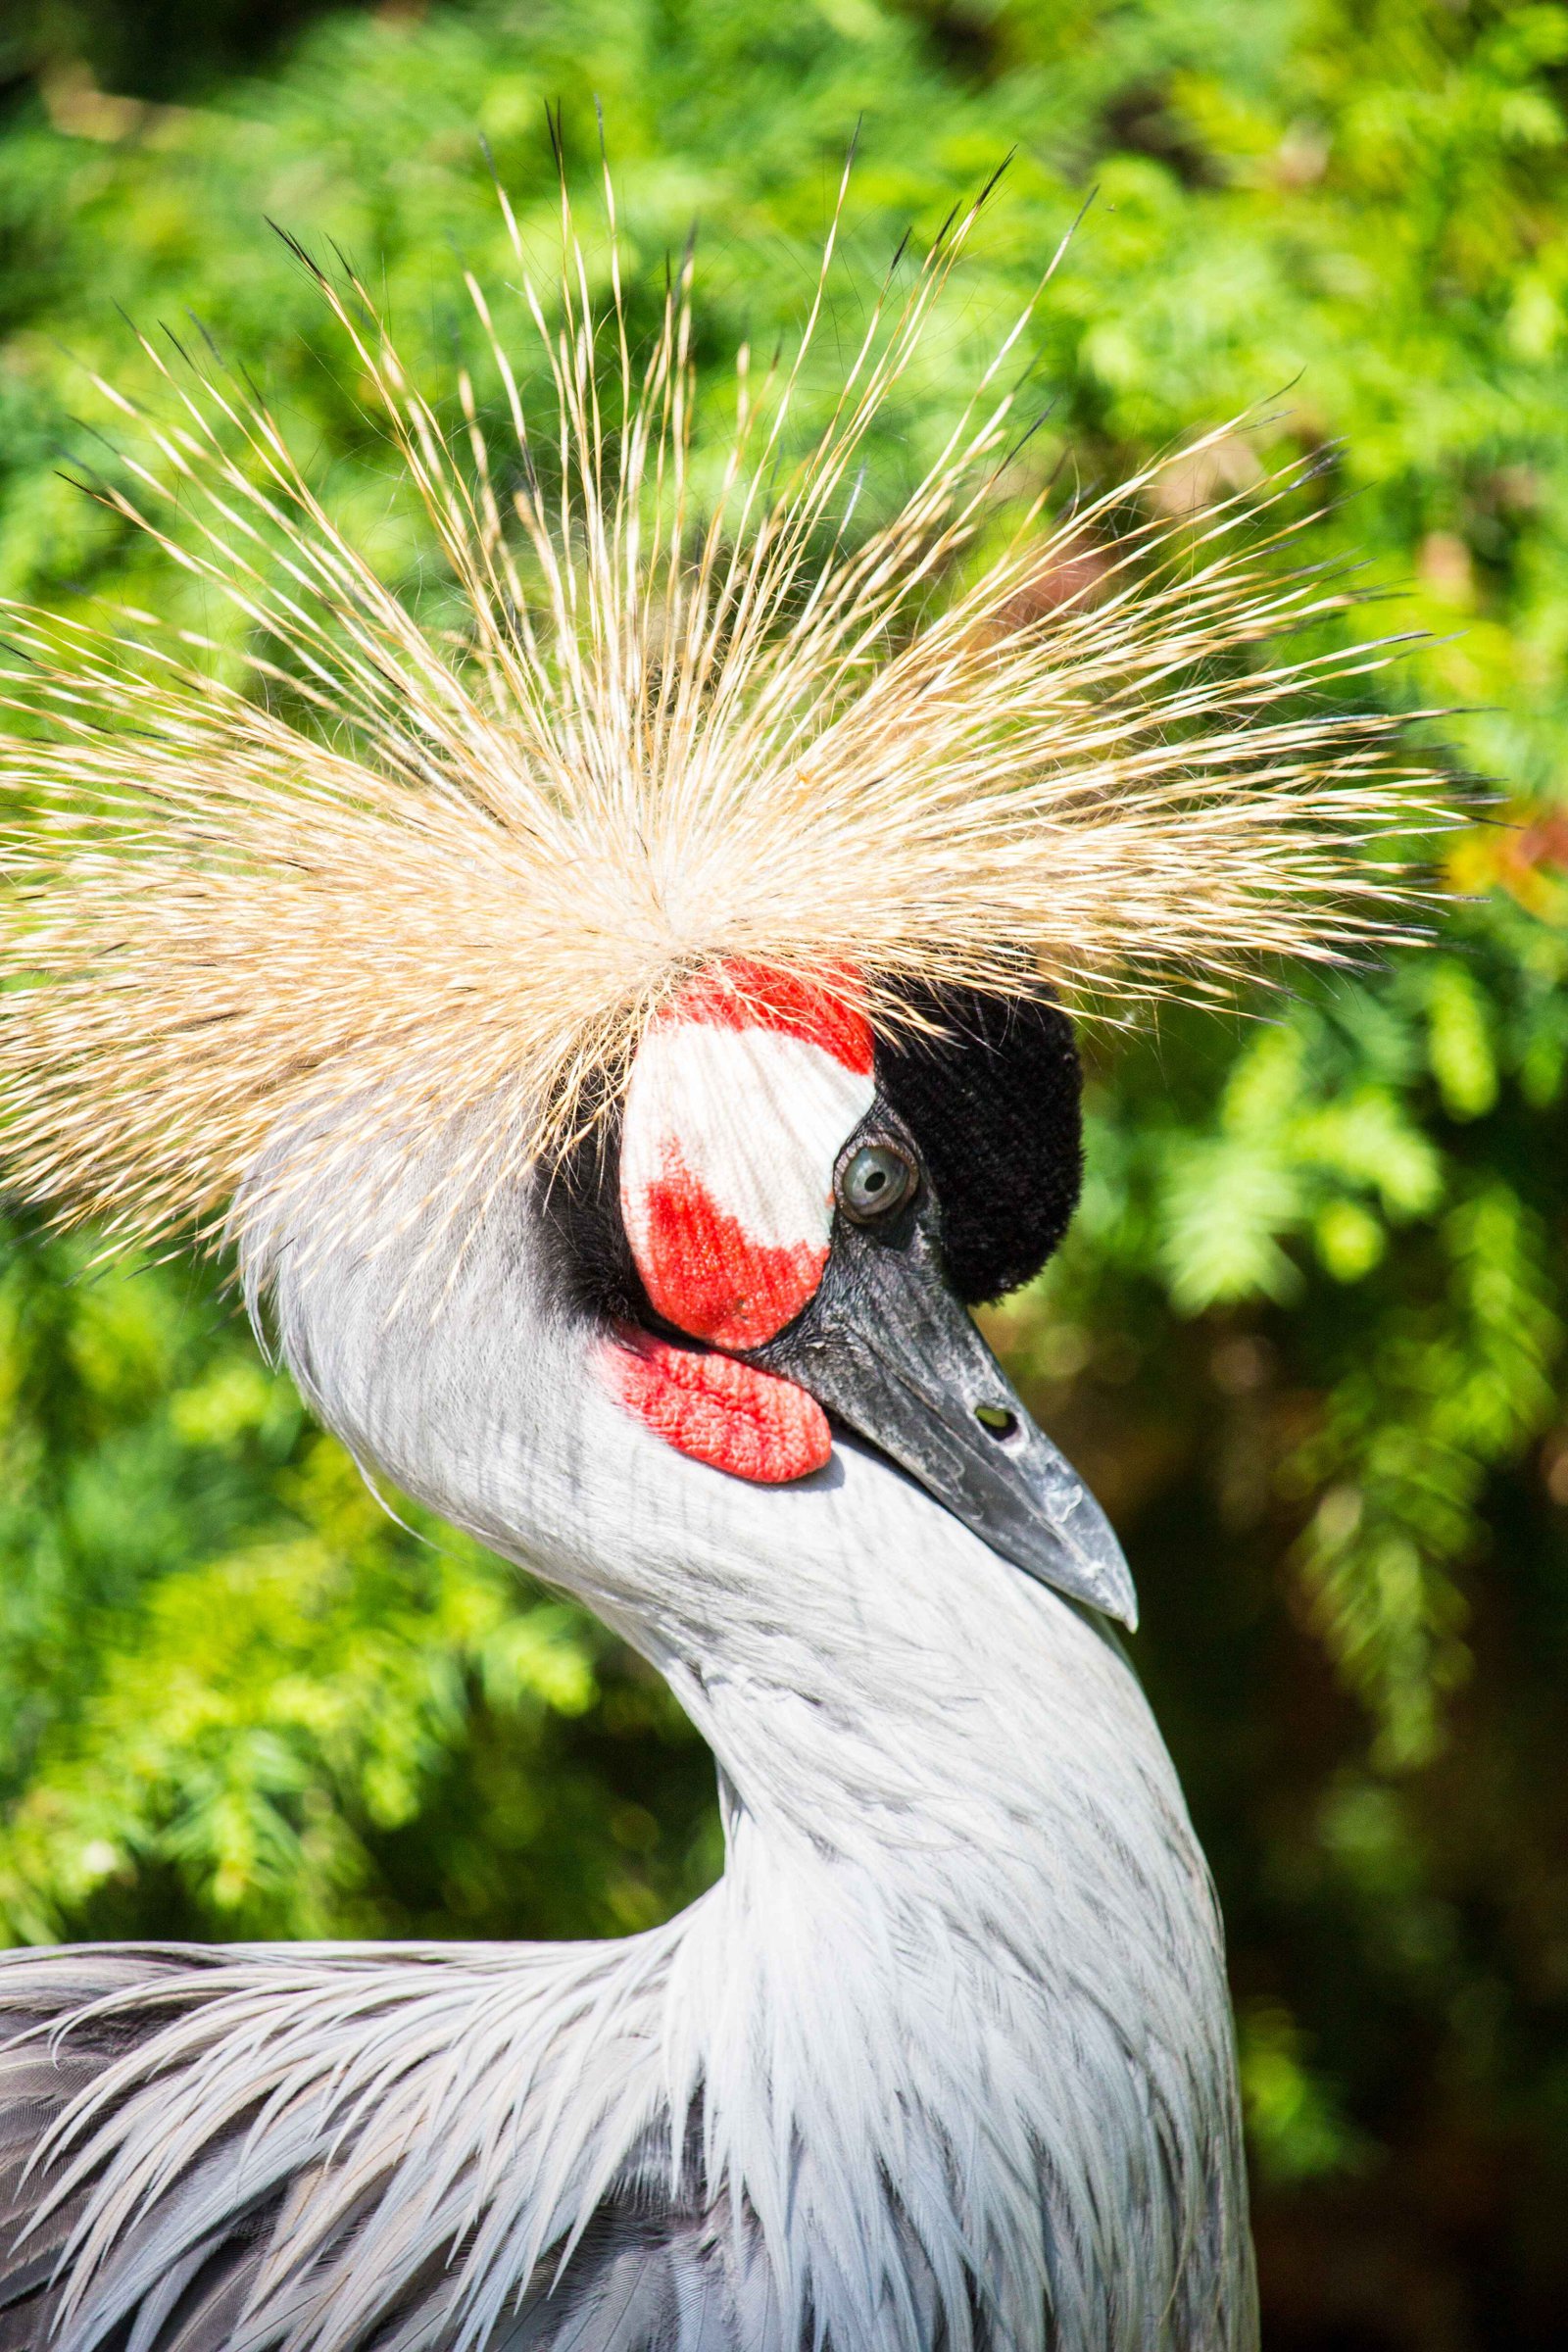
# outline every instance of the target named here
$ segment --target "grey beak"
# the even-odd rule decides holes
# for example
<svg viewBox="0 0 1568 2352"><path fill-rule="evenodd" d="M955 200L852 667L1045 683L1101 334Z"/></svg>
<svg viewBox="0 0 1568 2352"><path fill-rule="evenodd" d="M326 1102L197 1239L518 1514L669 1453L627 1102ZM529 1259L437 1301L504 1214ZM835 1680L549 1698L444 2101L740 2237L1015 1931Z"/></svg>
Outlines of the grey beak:
<svg viewBox="0 0 1568 2352"><path fill-rule="evenodd" d="M889 1455L997 1552L1041 1581L1134 1629L1138 1603L1130 1572L1110 1523L1076 1472L1033 1421L950 1283L942 1260L937 1211L924 1185L920 1199L885 1229L854 1226L840 1215L827 1270L816 1296L796 1323L750 1358L790 1379Z"/></svg>

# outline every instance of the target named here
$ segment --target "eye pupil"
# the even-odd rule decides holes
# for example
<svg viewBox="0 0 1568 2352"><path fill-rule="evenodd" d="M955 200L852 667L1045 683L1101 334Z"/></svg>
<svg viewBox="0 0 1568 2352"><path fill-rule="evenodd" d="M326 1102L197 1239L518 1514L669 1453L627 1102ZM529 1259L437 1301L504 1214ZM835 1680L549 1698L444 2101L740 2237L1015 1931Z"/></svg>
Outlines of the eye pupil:
<svg viewBox="0 0 1568 2352"><path fill-rule="evenodd" d="M838 1187L840 1204L851 1217L859 1221L888 1214L909 1197L916 1180L915 1166L905 1152L890 1144L868 1144L858 1148L841 1170Z"/></svg>

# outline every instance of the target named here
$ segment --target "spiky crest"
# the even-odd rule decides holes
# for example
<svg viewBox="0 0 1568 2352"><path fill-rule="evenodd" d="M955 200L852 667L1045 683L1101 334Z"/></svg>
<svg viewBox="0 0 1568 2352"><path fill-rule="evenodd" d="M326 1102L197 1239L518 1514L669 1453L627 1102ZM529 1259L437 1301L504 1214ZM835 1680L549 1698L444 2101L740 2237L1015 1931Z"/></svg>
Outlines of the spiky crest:
<svg viewBox="0 0 1568 2352"><path fill-rule="evenodd" d="M0 700L24 720L0 752L12 810L1 837L0 1094L14 1177L26 1192L125 1234L221 1230L225 1204L280 1119L318 1133L313 1194L339 1137L459 1130L445 1204L476 1204L615 1091L649 1017L710 957L860 977L874 1020L897 1023L908 980L1007 992L1224 988L1265 956L1335 958L1398 926L1397 890L1366 848L1404 814L1424 779L1396 756L1393 718L1308 707L1313 689L1384 665L1389 642L1298 658L1248 655L1350 602L1345 581L1278 564L1301 465L1179 521L1139 507L1158 465L1049 525L1038 499L998 555L957 586L957 556L997 514L1014 403L1003 380L1031 314L1015 318L938 453L893 517L845 545L852 468L973 231L979 202L943 231L904 292L890 271L821 431L792 456L806 362L826 311L844 192L794 353L758 376L742 349L722 476L698 514L691 251L671 277L647 358L634 353L608 180L608 299L596 308L590 257L563 196L560 272L543 287L502 197L555 416L541 429L483 288L466 280L496 371L510 447L497 465L469 374L458 377L463 429L450 439L358 280L315 272L439 542L466 617L461 643L427 629L328 513L271 415L216 363L142 345L173 412L166 423L101 384L142 438L103 499L236 610L254 637L250 693L216 673L207 641L124 612L107 629L10 606Z"/></svg>

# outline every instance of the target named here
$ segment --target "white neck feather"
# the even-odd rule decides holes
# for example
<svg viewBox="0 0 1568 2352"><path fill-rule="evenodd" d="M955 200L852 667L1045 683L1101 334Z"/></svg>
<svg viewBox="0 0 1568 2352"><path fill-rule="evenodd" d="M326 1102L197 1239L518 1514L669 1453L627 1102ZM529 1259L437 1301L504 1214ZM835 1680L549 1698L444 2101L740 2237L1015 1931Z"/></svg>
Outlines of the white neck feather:
<svg viewBox="0 0 1568 2352"><path fill-rule="evenodd" d="M524 1231L499 1226L470 1245L449 1295L394 1298L391 1258L367 1248L300 1274L284 1245L255 1248L250 1282L270 1291L284 1351L322 1414L364 1460L498 1548L578 1594L662 1670L720 1763L728 1836L724 1879L677 1923L594 1963L602 1993L578 2036L583 2084L550 2105L574 2153L538 2151L534 2193L541 2243L650 2132L675 2173L695 2116L714 2210L756 2218L769 2310L825 2323L835 2344L881 2352L968 2345L980 2310L1005 2352L1250 2345L1253 2324L1227 1998L1213 1898L1170 1765L1125 1657L1099 1624L1013 1569L878 1455L845 1442L827 1470L794 1488L759 1490L678 1456L617 1410L588 1368L588 1333L549 1298ZM585 2095L612 2062L621 2071L612 2095Z"/></svg>

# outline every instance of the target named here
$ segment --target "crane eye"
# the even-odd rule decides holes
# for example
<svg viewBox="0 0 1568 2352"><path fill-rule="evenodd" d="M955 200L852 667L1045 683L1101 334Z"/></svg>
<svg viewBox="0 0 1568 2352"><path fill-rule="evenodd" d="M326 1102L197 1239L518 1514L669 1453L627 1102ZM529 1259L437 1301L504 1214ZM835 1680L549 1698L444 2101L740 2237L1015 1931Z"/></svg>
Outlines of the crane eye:
<svg viewBox="0 0 1568 2352"><path fill-rule="evenodd" d="M840 1171L837 1186L839 1203L854 1221L863 1223L879 1219L903 1204L914 1190L917 1172L913 1160L906 1152L888 1143L860 1145L851 1155Z"/></svg>

